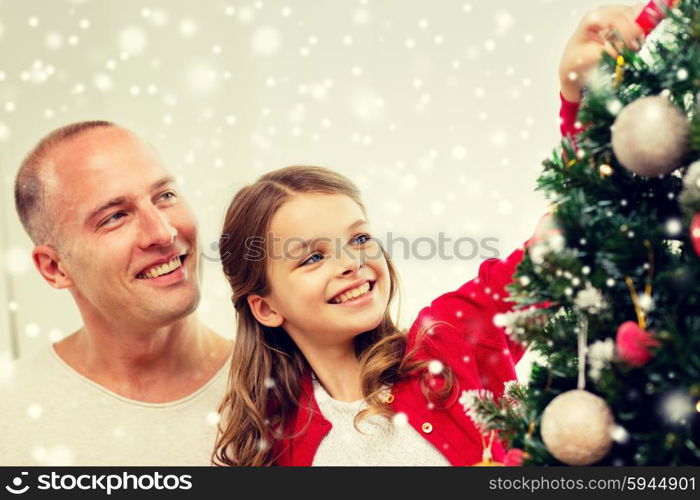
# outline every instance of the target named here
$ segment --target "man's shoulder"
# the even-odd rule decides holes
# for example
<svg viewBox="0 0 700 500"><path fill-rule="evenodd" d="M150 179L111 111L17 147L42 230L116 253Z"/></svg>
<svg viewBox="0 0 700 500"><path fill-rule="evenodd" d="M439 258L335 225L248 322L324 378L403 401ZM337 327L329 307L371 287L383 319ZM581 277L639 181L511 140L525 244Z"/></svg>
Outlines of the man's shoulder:
<svg viewBox="0 0 700 500"><path fill-rule="evenodd" d="M46 403L60 404L61 398L65 398L67 390L66 384L71 379L63 374L60 366L53 357L50 346L43 346L37 350L6 364L0 372L0 398L5 424L11 420L24 419Z"/></svg>
<svg viewBox="0 0 700 500"><path fill-rule="evenodd" d="M58 366L52 358L52 345L45 345L13 361L5 362L3 368L0 372L0 390L9 391L23 391L28 387L38 383L44 383L54 380Z"/></svg>
<svg viewBox="0 0 700 500"><path fill-rule="evenodd" d="M51 358L51 346L46 345L13 361L5 360L0 370L0 406L3 415L0 421L0 449L3 449L3 456L0 460L1 465L30 463L28 448L23 446L24 436L37 430L31 425L38 423L48 398L54 398L53 404L59 404L60 396L56 388L56 383L58 367Z"/></svg>

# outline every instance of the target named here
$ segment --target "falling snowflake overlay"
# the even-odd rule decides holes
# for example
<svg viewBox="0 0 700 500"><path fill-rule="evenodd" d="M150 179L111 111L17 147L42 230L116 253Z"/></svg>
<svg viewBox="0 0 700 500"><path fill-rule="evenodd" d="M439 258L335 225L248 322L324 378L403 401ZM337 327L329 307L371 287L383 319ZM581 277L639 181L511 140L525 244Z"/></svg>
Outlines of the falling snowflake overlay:
<svg viewBox="0 0 700 500"><path fill-rule="evenodd" d="M185 1L125 4L106 13L104 2L70 1L44 13L28 2L4 2L0 21L0 117L0 142L3 152L3 200L10 200L13 169L41 134L75 120L107 117L140 133L160 151L197 214L205 250L218 236L222 211L235 189L267 170L294 163L321 163L344 173L360 186L374 224L398 237L435 239L440 230L452 238L496 239L491 245L501 257L528 237L527 230L542 212L541 199L531 192L544 150L557 136L557 75L540 55L554 42L539 34L552 14L572 19L581 14L561 5L528 6L514 0L482 4L459 1L430 6L394 1L343 0L320 10L316 2L225 1L192 10ZM33 272L26 239L9 206L1 223L10 228L10 252L1 254L15 285L17 297L7 299L9 311L16 312L21 348L29 350L31 341L43 342L54 328L68 333L79 320L65 303L37 318L31 305L37 299L49 303L48 289L41 281L24 279ZM495 255L483 245L458 249L471 258L433 259L428 263L395 255L404 286L401 321L409 322L427 302L473 277L481 260ZM229 295L217 261L205 261L202 317L219 331L232 331ZM41 334L30 338L22 334L27 323L38 324Z"/></svg>

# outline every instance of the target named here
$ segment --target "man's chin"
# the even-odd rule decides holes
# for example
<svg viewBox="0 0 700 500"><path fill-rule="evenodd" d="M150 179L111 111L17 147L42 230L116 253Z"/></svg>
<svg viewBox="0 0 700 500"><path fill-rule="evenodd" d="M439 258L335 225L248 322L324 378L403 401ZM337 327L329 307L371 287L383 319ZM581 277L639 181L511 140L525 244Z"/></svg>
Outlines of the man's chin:
<svg viewBox="0 0 700 500"><path fill-rule="evenodd" d="M148 322L156 323L163 327L181 320L192 314L197 310L201 297L199 290L186 297L170 298L167 302L162 300L154 303L149 307L144 308L143 314L148 317Z"/></svg>

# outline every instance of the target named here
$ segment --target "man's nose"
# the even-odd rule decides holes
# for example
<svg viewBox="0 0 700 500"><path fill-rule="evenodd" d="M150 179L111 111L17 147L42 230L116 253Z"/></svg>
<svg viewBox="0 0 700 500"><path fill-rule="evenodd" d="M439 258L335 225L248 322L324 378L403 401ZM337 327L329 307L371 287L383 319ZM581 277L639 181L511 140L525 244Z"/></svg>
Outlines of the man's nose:
<svg viewBox="0 0 700 500"><path fill-rule="evenodd" d="M171 223L167 216L155 207L150 207L142 213L141 226L141 246L145 248L152 246L166 246L173 243L177 234L177 229Z"/></svg>

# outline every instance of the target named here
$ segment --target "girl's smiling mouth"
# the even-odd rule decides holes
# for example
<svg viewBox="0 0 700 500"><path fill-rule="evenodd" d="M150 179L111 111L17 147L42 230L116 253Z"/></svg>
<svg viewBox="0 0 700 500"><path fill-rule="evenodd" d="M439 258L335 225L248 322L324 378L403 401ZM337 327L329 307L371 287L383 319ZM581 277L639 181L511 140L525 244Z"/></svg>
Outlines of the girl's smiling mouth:
<svg viewBox="0 0 700 500"><path fill-rule="evenodd" d="M358 285L354 285L344 290L328 301L329 304L341 304L358 301L358 299L371 293L374 288L375 281L366 280Z"/></svg>

